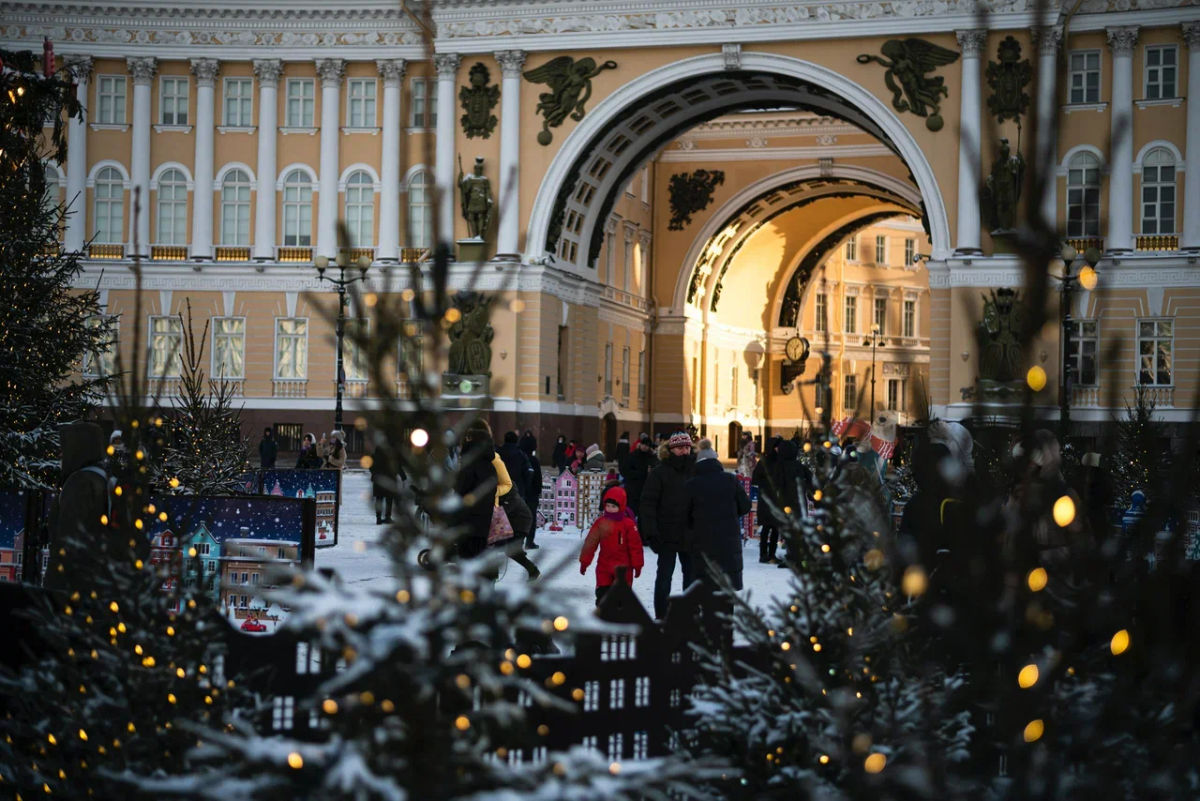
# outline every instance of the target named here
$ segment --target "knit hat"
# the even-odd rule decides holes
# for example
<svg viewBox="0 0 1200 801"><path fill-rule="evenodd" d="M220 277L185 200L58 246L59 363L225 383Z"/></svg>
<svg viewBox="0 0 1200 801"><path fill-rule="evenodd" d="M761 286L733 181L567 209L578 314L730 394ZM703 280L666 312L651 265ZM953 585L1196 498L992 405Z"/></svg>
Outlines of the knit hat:
<svg viewBox="0 0 1200 801"><path fill-rule="evenodd" d="M598 444L593 443L587 447L585 453L585 457L589 458L595 454L600 453L601 450Z"/></svg>
<svg viewBox="0 0 1200 801"><path fill-rule="evenodd" d="M678 431L673 434L669 437L667 444L669 448L673 448L677 447L686 446L690 448L692 445L692 439L686 432Z"/></svg>
<svg viewBox="0 0 1200 801"><path fill-rule="evenodd" d="M114 429L110 435L109 440L110 443L118 439L122 439L123 435L121 429Z"/></svg>

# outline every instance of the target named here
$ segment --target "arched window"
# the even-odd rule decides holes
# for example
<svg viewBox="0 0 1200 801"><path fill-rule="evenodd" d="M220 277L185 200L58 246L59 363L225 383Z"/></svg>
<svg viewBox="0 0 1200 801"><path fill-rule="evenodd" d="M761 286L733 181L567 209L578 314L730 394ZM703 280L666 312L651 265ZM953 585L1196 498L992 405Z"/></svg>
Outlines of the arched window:
<svg viewBox="0 0 1200 801"><path fill-rule="evenodd" d="M119 171L113 167L104 167L97 175L94 183L93 236L95 242L99 244L121 244L123 240L123 180Z"/></svg>
<svg viewBox="0 0 1200 801"><path fill-rule="evenodd" d="M62 194L63 186L58 171L47 164L44 169L44 191L42 201L43 208L49 214L62 203Z"/></svg>
<svg viewBox="0 0 1200 801"><path fill-rule="evenodd" d="M285 178L283 186L283 246L288 247L311 247L312 213L312 185L305 173L300 170L293 170Z"/></svg>
<svg viewBox="0 0 1200 801"><path fill-rule="evenodd" d="M250 204L251 182L247 173L240 169L231 169L224 175L221 185L221 218L220 243L226 246L247 247L250 243Z"/></svg>
<svg viewBox="0 0 1200 801"><path fill-rule="evenodd" d="M345 217L351 248L370 248L373 241L373 180L367 172L359 170L350 175L346 183L345 194Z"/></svg>
<svg viewBox="0 0 1200 801"><path fill-rule="evenodd" d="M431 248L433 239L432 222L431 184L427 171L421 170L411 176L408 186L409 226L410 246L416 248Z"/></svg>
<svg viewBox="0 0 1200 801"><path fill-rule="evenodd" d="M157 187L156 230L155 245L187 245L187 182L182 170L172 168L163 172L158 180Z"/></svg>
<svg viewBox="0 0 1200 801"><path fill-rule="evenodd" d="M1143 160L1142 172L1141 233L1146 234L1175 234L1175 201L1176 197L1175 160L1172 154L1165 148L1158 147L1147 154Z"/></svg>
<svg viewBox="0 0 1200 801"><path fill-rule="evenodd" d="M1093 154L1085 151L1077 153L1072 159L1068 167L1067 190L1067 237L1096 237L1100 235L1099 207L1100 187L1100 160Z"/></svg>

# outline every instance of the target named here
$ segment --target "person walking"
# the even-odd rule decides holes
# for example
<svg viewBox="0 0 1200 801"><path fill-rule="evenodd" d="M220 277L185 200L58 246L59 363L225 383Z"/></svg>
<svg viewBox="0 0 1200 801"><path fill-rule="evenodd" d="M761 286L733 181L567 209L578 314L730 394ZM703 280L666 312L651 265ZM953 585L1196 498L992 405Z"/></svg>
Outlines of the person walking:
<svg viewBox="0 0 1200 801"><path fill-rule="evenodd" d="M303 438L301 448L297 456L296 469L319 469L322 465L323 461L317 451L317 446L315 436L310 433L306 433Z"/></svg>
<svg viewBox="0 0 1200 801"><path fill-rule="evenodd" d="M324 461L322 465L323 469L342 470L346 466L347 452L344 441L345 433L339 430L334 430L331 434L329 442L324 451Z"/></svg>
<svg viewBox="0 0 1200 801"><path fill-rule="evenodd" d="M497 503L498 477L496 466L495 451L490 428L484 420L480 419L471 424L463 434L459 469L456 476L455 491L462 500L462 506L456 516L456 521L464 530L456 543L456 553L459 559L473 558L486 550L494 509Z"/></svg>
<svg viewBox="0 0 1200 801"><path fill-rule="evenodd" d="M553 466L557 469L559 476L566 470L567 464L567 445L565 436L560 433L557 437L555 445L553 449L551 458Z"/></svg>
<svg viewBox="0 0 1200 801"><path fill-rule="evenodd" d="M596 601L597 605L618 578L618 568L624 568L624 580L631 585L635 577L639 577L644 563L643 544L636 525L626 513L626 493L621 487L612 487L603 496L603 512L593 523L585 539L580 555L580 574L585 576L598 547L600 555L596 561Z"/></svg>
<svg viewBox="0 0 1200 801"><path fill-rule="evenodd" d="M654 595L655 617L662 620L666 615L676 561L680 564L685 590L693 580L693 562L686 548L688 495L686 484L694 469L694 460L691 437L685 431L677 431L668 439L658 455L660 464L649 472L642 495L639 520L644 541L657 555Z"/></svg>
<svg viewBox="0 0 1200 801"><path fill-rule="evenodd" d="M370 467L376 524L392 523L393 504L399 493L399 482L407 478L402 468L398 465L394 456L386 446L377 446L373 452Z"/></svg>
<svg viewBox="0 0 1200 801"><path fill-rule="evenodd" d="M778 499L774 485L773 476L778 458L778 448L783 441L781 437L775 436L768 441L763 459L755 467L752 474L752 484L758 487L759 499L757 518L761 525L759 533L759 563L775 563L779 536L778 524L772 507L778 507Z"/></svg>
<svg viewBox="0 0 1200 801"><path fill-rule="evenodd" d="M628 505L635 514L639 514L642 496L649 473L659 462L654 450L652 441L648 435L642 434L626 464L625 487L628 499Z"/></svg>
<svg viewBox="0 0 1200 801"><path fill-rule="evenodd" d="M543 476L540 462L536 454L537 441L531 430L526 430L519 441L518 445L530 463L531 470L528 490L524 497L526 504L529 508L533 518L534 523L525 541L525 549L530 550L540 548L534 541L537 525L537 516L542 492Z"/></svg>
<svg viewBox="0 0 1200 801"><path fill-rule="evenodd" d="M273 431L270 427L264 428L263 436L258 446L258 450L260 458L260 467L265 470L274 469L276 462L278 450L277 443L273 435Z"/></svg>
<svg viewBox="0 0 1200 801"><path fill-rule="evenodd" d="M697 452L694 473L686 483L687 505L688 545L698 578L711 581L712 577L703 560L708 559L715 569L723 570L734 590L741 590L743 586L743 559L740 518L750 512L750 500L736 478L724 470L715 451L703 448Z"/></svg>
<svg viewBox="0 0 1200 801"><path fill-rule="evenodd" d="M627 462L632 450L630 442L630 436L628 431L621 433L616 444L614 457L617 463L617 470L623 480L625 477Z"/></svg>
<svg viewBox="0 0 1200 801"><path fill-rule="evenodd" d="M510 431L504 434L504 442L497 450L497 454L503 462L513 483L515 491L524 499L528 494L532 471L532 467L528 458L519 446L519 438L516 431Z"/></svg>

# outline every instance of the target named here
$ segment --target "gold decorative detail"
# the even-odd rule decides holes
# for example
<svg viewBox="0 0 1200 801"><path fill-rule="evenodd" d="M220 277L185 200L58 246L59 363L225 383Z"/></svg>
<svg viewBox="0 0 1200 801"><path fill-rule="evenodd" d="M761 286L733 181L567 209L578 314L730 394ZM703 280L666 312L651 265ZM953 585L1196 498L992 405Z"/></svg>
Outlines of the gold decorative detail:
<svg viewBox="0 0 1200 801"><path fill-rule="evenodd" d="M155 261L183 261L187 259L187 246L156 245L151 247L151 259Z"/></svg>
<svg viewBox="0 0 1200 801"><path fill-rule="evenodd" d="M249 261L251 257L251 251L249 247L229 246L219 246L215 248L215 253L214 260L220 262Z"/></svg>
<svg viewBox="0 0 1200 801"><path fill-rule="evenodd" d="M124 246L121 244L91 244L88 250L88 257L92 259L120 259L124 258Z"/></svg>
<svg viewBox="0 0 1200 801"><path fill-rule="evenodd" d="M1151 251L1178 250L1178 235L1140 235L1136 237L1136 249L1140 251Z"/></svg>
<svg viewBox="0 0 1200 801"><path fill-rule="evenodd" d="M307 262L312 261L312 247L280 247L278 250L278 261L282 263Z"/></svg>
<svg viewBox="0 0 1200 801"><path fill-rule="evenodd" d="M1103 252L1104 248L1104 239L1096 237L1086 237L1084 238L1069 238L1064 241L1078 252L1082 253L1086 251L1091 247Z"/></svg>

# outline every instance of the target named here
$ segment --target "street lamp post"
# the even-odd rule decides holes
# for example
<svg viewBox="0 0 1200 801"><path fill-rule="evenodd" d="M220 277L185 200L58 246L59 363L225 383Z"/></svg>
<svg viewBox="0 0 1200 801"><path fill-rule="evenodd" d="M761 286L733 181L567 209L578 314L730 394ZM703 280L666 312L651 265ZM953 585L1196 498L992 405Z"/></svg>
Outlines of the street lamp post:
<svg viewBox="0 0 1200 801"><path fill-rule="evenodd" d="M1070 399L1074 375L1072 337L1074 321L1071 314L1071 301L1076 282L1086 290L1094 289L1099 279L1094 268L1102 256L1096 248L1090 248L1081 256L1073 246L1065 245L1059 253L1064 263L1063 274L1049 276L1059 281L1061 286L1060 303L1061 339L1060 434L1064 442L1069 432L1070 418ZM1079 266L1078 272L1073 272L1077 262Z"/></svg>
<svg viewBox="0 0 1200 801"><path fill-rule="evenodd" d="M318 276L318 281L328 282L335 287L338 295L338 313L335 324L336 352L336 395L334 429L343 432L343 403L345 384L344 353L343 349L345 329L347 288L357 282L366 282L371 261L366 255L358 261L359 274L346 275L348 265L345 253L340 251L335 263L338 270L337 278L325 274L330 265L326 256L315 256L314 263Z"/></svg>
<svg viewBox="0 0 1200 801"><path fill-rule="evenodd" d="M876 393L875 387L876 383L876 348L882 342L883 338L881 334L879 324L872 325L871 333L864 341L864 345L870 345L872 358L871 367L871 386L870 417L873 422L875 413Z"/></svg>

